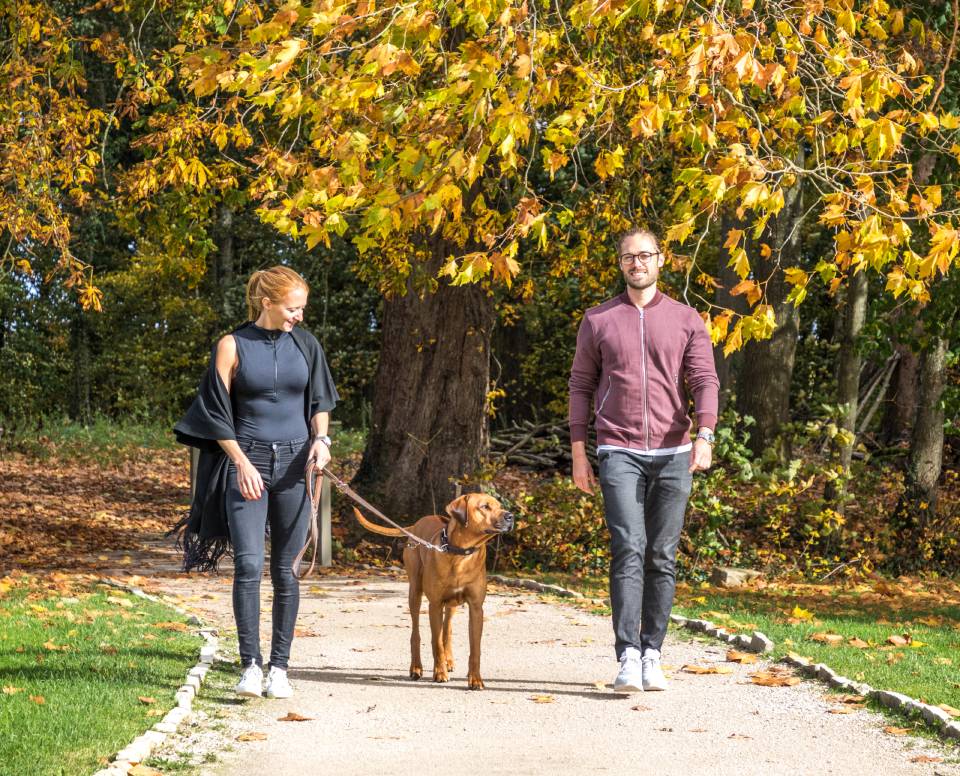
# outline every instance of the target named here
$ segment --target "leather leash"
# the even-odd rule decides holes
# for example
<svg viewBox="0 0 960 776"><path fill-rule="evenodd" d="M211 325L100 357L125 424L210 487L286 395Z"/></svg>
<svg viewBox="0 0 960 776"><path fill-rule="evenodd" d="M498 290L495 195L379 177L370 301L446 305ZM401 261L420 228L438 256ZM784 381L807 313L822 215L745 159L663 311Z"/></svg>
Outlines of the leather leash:
<svg viewBox="0 0 960 776"><path fill-rule="evenodd" d="M312 458L308 461L306 469L306 484L307 496L311 505L309 533L306 543L292 562L292 573L298 580L309 576L313 571L315 567L319 545L319 532L318 519L319 505L322 487L321 486L322 472L316 465L316 460ZM303 559L312 544L313 551L309 567L305 572L301 573L300 567Z"/></svg>

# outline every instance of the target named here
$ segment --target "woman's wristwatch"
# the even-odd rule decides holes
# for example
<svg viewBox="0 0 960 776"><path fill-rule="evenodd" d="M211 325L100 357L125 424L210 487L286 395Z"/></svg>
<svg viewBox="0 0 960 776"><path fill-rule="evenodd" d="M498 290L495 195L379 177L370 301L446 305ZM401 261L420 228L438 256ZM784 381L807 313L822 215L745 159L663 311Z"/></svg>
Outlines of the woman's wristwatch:
<svg viewBox="0 0 960 776"><path fill-rule="evenodd" d="M713 446L715 442L715 436L712 430L705 428L700 428L697 433L697 439L702 439L708 443L709 445Z"/></svg>
<svg viewBox="0 0 960 776"><path fill-rule="evenodd" d="M331 438L327 435L319 435L314 437L314 441L318 440L325 444L329 451L331 448Z"/></svg>

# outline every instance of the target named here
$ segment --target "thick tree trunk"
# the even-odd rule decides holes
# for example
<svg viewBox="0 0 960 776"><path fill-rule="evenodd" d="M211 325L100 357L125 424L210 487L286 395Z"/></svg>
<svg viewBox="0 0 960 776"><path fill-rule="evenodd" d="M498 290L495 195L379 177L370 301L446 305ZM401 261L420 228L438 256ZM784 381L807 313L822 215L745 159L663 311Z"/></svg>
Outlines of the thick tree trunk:
<svg viewBox="0 0 960 776"><path fill-rule="evenodd" d="M215 293L219 300L221 312L225 312L226 299L235 278L234 223L234 209L222 202L219 207L216 223L213 230L214 239L218 249L213 268L213 278L215 285Z"/></svg>
<svg viewBox="0 0 960 776"><path fill-rule="evenodd" d="M737 407L740 414L754 417L755 425L750 427L749 448L758 457L769 446L776 444L778 457L788 459L787 441L778 435L780 426L789 420L790 392L799 328L799 313L793 303L786 301L791 288L785 280L781 266L799 263L802 210L801 184L787 191L785 205L769 230L774 249L769 259L757 258L754 264L754 276L762 281L766 280L765 302L773 307L776 324L772 338L762 341L752 340L745 345L737 387Z"/></svg>
<svg viewBox="0 0 960 776"><path fill-rule="evenodd" d="M420 295L413 291L385 303L380 358L375 381L371 427L361 465L353 482L356 489L393 519L409 521L426 514L441 513L457 493L457 482L476 471L487 444L486 409L490 362L490 344L495 315L491 294L478 285L455 287L442 283L434 294ZM447 251L439 244L426 271L435 275Z"/></svg>
<svg viewBox="0 0 960 776"><path fill-rule="evenodd" d="M919 566L930 559L932 552L926 530L936 513L939 481L942 469L944 438L944 411L940 403L946 384L948 340L934 335L920 357L920 377L917 413L913 431L904 491L896 507L893 524L896 535L896 546L904 552L893 565L901 569Z"/></svg>
<svg viewBox="0 0 960 776"><path fill-rule="evenodd" d="M720 342L714 349L714 360L720 385L719 394L719 412L722 413L734 392L739 372L739 367L742 355L742 351L734 351L728 356L724 356L724 343ZM736 314L741 315L747 313L748 309L743 296L734 296L729 292L739 283L740 278L732 267L728 266L728 253L723 249L716 278L720 284L716 289L714 302L718 307L731 310ZM731 215L725 215L722 221L720 237L725 241L730 229L741 229L746 231L748 227L743 221ZM749 234L744 237L747 253L752 254L754 250Z"/></svg>
<svg viewBox="0 0 960 776"><path fill-rule="evenodd" d="M868 297L868 280L865 270L852 275L848 281L845 307L843 311L843 320L840 332L837 377L837 400L841 408L839 428L848 433L836 437L833 443L839 477L829 482L824 496L838 514L844 512L845 491L854 449L859 408L859 383L861 360L858 348L858 340L865 321Z"/></svg>

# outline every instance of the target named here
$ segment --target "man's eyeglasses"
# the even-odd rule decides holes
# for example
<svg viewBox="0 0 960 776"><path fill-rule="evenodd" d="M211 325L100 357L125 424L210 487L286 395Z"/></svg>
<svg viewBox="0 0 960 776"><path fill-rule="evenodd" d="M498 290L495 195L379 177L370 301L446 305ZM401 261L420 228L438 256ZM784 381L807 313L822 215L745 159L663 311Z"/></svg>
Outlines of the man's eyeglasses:
<svg viewBox="0 0 960 776"><path fill-rule="evenodd" d="M633 254L629 253L621 254L619 258L620 265L624 267L628 267L636 263L646 265L655 257L660 255L659 251L654 252L641 252Z"/></svg>

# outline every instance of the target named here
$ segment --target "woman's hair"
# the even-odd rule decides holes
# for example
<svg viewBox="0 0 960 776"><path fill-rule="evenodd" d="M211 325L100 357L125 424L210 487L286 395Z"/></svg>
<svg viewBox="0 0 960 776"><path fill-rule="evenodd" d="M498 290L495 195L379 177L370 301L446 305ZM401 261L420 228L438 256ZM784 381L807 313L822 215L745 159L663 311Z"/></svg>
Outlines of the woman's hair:
<svg viewBox="0 0 960 776"><path fill-rule="evenodd" d="M662 251L659 239L655 233L647 229L635 227L627 230L619 234L616 239L616 244L617 254L621 253L623 242L630 237L635 236L648 236L654 243L657 251Z"/></svg>
<svg viewBox="0 0 960 776"><path fill-rule="evenodd" d="M246 287L246 297L249 319L253 321L258 318L262 310L262 299L268 298L275 303L280 303L289 292L296 288L301 288L305 291L309 291L309 286L300 274L287 267L278 265L265 270L259 270L252 273Z"/></svg>

